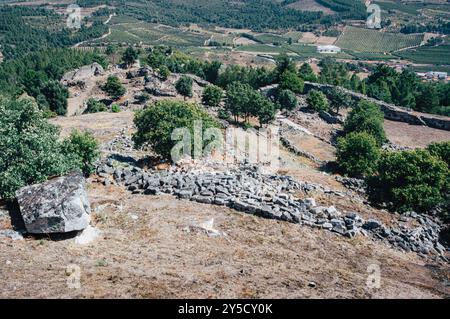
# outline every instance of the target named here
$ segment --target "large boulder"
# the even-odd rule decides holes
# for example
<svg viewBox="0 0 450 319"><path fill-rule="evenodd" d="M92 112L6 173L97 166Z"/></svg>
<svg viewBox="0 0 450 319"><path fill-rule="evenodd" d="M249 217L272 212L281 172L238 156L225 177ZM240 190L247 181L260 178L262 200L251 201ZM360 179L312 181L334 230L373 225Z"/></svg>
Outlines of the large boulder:
<svg viewBox="0 0 450 319"><path fill-rule="evenodd" d="M103 68L99 63L94 63L90 65L83 66L75 70L69 72L64 75L61 80L61 84L68 86L84 86L85 81L95 76L100 76L106 74Z"/></svg>
<svg viewBox="0 0 450 319"><path fill-rule="evenodd" d="M83 230L90 224L90 206L86 190L84 177L79 173L71 173L66 176L52 179L44 183L25 187L17 191L16 195L27 231L33 234L64 233Z"/></svg>

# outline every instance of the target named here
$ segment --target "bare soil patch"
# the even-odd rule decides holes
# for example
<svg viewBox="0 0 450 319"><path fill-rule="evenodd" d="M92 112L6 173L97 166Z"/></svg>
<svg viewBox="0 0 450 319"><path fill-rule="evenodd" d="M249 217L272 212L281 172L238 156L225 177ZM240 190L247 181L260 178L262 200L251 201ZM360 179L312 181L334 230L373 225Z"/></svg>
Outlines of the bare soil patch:
<svg viewBox="0 0 450 319"><path fill-rule="evenodd" d="M384 121L384 126L388 139L392 142L399 145L407 147L416 148L424 148L431 143L435 142L450 141L450 131L441 130L423 126L414 125L410 125L406 123L387 120Z"/></svg>
<svg viewBox="0 0 450 319"><path fill-rule="evenodd" d="M94 223L104 233L96 242L88 246L76 246L72 240L59 241L27 239L19 242L0 240L0 297L7 298L244 298L439 298L449 296L449 288L442 282L442 277L448 278L448 267L443 267L437 273L415 255L398 252L365 238L345 239L331 233L282 222L267 220L235 212L229 209L176 200L169 196L150 197L130 194L118 187L104 187L94 183L90 185L89 195L92 202ZM228 235L219 237L208 237L204 232L188 231L190 225L196 225L215 217L215 228ZM378 264L381 270L381 287L373 290L367 286L367 266ZM81 289L68 288L67 265L77 265L81 271ZM309 282L316 282L316 288L308 287Z"/></svg>

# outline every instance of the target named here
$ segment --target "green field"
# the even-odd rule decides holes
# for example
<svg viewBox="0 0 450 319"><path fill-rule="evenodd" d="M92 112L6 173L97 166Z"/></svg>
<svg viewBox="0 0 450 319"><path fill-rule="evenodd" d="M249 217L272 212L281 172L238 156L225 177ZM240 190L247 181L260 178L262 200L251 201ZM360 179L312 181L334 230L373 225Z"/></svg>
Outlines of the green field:
<svg viewBox="0 0 450 319"><path fill-rule="evenodd" d="M96 41L97 42L106 42L136 44L141 43L145 45L167 45L176 47L195 46L203 46L210 36L206 34L193 31L140 21L134 19L124 18L119 16L112 19L111 33L107 38Z"/></svg>
<svg viewBox="0 0 450 319"><path fill-rule="evenodd" d="M398 52L396 55L409 60L416 63L423 63L441 65L450 65L450 44L444 44L446 45L434 46L423 46L419 48Z"/></svg>
<svg viewBox="0 0 450 319"><path fill-rule="evenodd" d="M336 45L342 48L357 52L392 52L404 48L420 45L423 39L423 35L419 34L412 34L408 35L392 33L382 32L374 30L359 28L348 26L339 38Z"/></svg>

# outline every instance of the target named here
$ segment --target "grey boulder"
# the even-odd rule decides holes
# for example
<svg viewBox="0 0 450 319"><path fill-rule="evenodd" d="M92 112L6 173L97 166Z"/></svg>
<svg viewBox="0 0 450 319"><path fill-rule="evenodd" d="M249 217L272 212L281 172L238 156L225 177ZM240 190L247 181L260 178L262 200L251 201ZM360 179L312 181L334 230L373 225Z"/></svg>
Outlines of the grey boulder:
<svg viewBox="0 0 450 319"><path fill-rule="evenodd" d="M25 187L17 191L16 195L27 231L32 234L64 233L83 230L90 224L90 206L86 190L84 177L79 173L71 173L65 176L53 179L43 183Z"/></svg>

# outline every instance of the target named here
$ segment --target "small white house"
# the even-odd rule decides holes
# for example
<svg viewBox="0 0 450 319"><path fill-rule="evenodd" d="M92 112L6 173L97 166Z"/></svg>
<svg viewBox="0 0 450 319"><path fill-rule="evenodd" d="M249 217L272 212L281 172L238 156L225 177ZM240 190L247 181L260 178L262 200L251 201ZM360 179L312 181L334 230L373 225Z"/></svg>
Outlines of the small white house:
<svg viewBox="0 0 450 319"><path fill-rule="evenodd" d="M447 79L447 72L438 72L430 71L426 73L426 77L429 79L436 79L443 80Z"/></svg>
<svg viewBox="0 0 450 319"><path fill-rule="evenodd" d="M341 52L341 48L338 47L333 45L321 45L317 47L317 49L318 53L327 54L336 54Z"/></svg>

